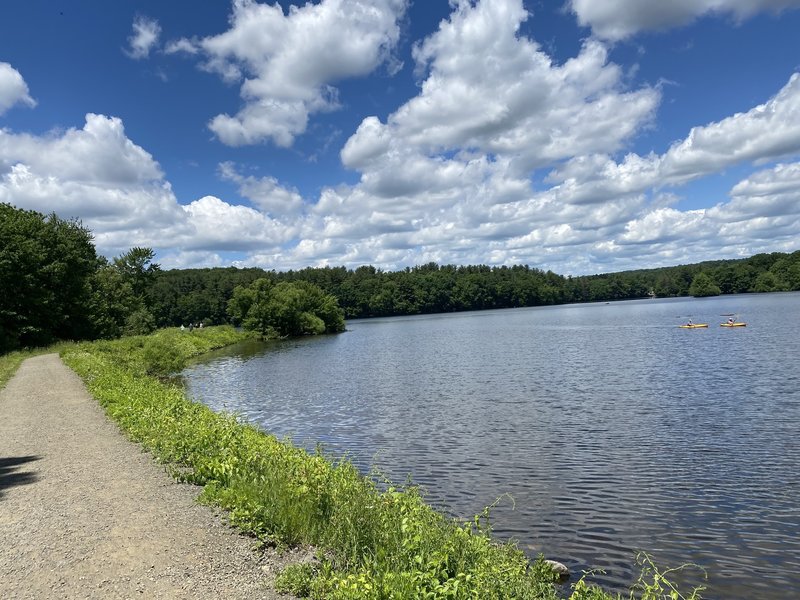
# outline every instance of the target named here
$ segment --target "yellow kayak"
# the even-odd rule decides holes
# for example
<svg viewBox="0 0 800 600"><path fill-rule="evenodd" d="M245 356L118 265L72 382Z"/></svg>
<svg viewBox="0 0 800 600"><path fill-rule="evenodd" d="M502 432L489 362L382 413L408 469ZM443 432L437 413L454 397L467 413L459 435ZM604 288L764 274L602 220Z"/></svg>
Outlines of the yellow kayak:
<svg viewBox="0 0 800 600"><path fill-rule="evenodd" d="M721 323L720 326L723 327L745 327L747 323L741 322L735 322L733 323Z"/></svg>
<svg viewBox="0 0 800 600"><path fill-rule="evenodd" d="M691 329L700 328L708 328L708 324L686 324L678 326L681 328Z"/></svg>

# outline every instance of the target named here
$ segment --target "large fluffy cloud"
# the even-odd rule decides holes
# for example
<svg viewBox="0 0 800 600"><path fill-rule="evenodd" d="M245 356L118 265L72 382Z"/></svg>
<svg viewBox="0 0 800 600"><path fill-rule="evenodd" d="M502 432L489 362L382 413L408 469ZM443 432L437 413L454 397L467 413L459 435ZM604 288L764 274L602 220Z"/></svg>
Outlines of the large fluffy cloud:
<svg viewBox="0 0 800 600"><path fill-rule="evenodd" d="M180 236L176 245L186 250L253 251L279 245L288 241L296 234L295 230L255 209L239 205L232 205L214 196L206 196L183 207L191 228L191 234Z"/></svg>
<svg viewBox="0 0 800 600"><path fill-rule="evenodd" d="M487 256L500 257L504 248L585 244L592 222L596 231L624 221L619 207L641 204L639 200L626 200L580 213L549 193L536 193L536 171L575 156L616 151L651 121L660 96L654 88L626 89L620 67L609 62L605 46L589 40L575 58L558 65L532 40L519 34L520 25L528 16L519 0L457 3L449 20L441 23L438 31L417 46L414 53L420 73L426 73L419 95L400 107L384 122L368 116L340 152L344 165L362 173L358 186L325 191L314 212L322 220L324 236L346 244L348 256L359 256L359 248L368 248L389 260L437 260L449 256L449 261L485 261Z"/></svg>
<svg viewBox="0 0 800 600"><path fill-rule="evenodd" d="M564 201L583 203L603 202L621 195L639 194L650 188L682 184L723 170L739 163L770 161L800 153L800 74L795 73L774 97L744 113L738 113L717 122L692 128L684 139L676 142L662 155L641 156L629 153L619 164L606 155L579 156L556 169L549 175L549 181L556 184L554 190Z"/></svg>
<svg viewBox="0 0 800 600"><path fill-rule="evenodd" d="M183 206L178 202L157 161L146 151L128 138L121 119L88 113L84 126L40 136L0 130L0 202L46 213L55 212L65 218L77 217L94 232L98 249L106 255L117 254L135 245L197 253L226 250L233 251L250 251L278 246L296 234L292 227L252 208L230 204L216 197L207 196Z"/></svg>
<svg viewBox="0 0 800 600"><path fill-rule="evenodd" d="M651 210L627 222L624 232L613 241L618 253L625 254L624 245L640 249L645 245L648 252L658 251L667 252L671 258L682 258L691 262L693 253L706 252L711 256L749 255L760 251L795 251L800 243L800 163L788 163L761 170L736 184L730 192L731 200L717 204L709 209L682 211L666 207Z"/></svg>
<svg viewBox="0 0 800 600"><path fill-rule="evenodd" d="M785 9L800 7L800 1L796 0L676 0L649 2L638 0L571 0L570 5L580 24L591 28L596 35L604 39L615 40L626 38L642 30L659 30L686 24L705 14L715 14L730 15L739 20L745 19L755 13L763 11L778 12Z"/></svg>
<svg viewBox="0 0 800 600"><path fill-rule="evenodd" d="M369 74L388 58L400 35L398 20L405 12L407 0L324 0L317 4L308 3L301 7L292 5L286 15L279 4L261 4L251 0L234 0L229 31L196 41L180 40L169 45L169 51L201 51L207 59L203 67L232 82L243 80L240 91L245 105L236 115L220 114L211 120L209 127L224 144L237 146L270 140L280 146L291 146L295 136L305 131L310 114L338 108L337 90L332 84L340 80Z"/></svg>
<svg viewBox="0 0 800 600"><path fill-rule="evenodd" d="M30 96L28 87L21 74L8 63L4 62L0 62L0 116L15 104L21 103L32 107L36 105L35 100Z"/></svg>
<svg viewBox="0 0 800 600"><path fill-rule="evenodd" d="M730 191L730 197L708 209L681 210L668 205L678 203L676 198L659 196L654 192L665 186L679 187L687 182L720 172L737 165L765 163L800 154L800 76L795 74L774 97L750 110L707 125L693 128L685 138L671 145L664 154L644 156L629 154L618 164L606 156L586 156L573 158L550 174L551 188L536 195L526 206L527 211L536 206L547 206L551 215L558 215L574 229L576 218L569 206L584 211L595 211L628 200L617 220L597 229L601 234L585 248L596 265L601 264L604 255L614 259L617 269L636 266L640 254L646 248L650 264L670 264L697 261L698 257L719 258L777 250L792 251L800 245L800 164L784 163L757 172L736 184Z"/></svg>
<svg viewBox="0 0 800 600"><path fill-rule="evenodd" d="M71 128L62 133L56 133L42 137L25 134L15 134L0 129L0 165L20 162L30 166L35 172L44 173L62 180L114 184L142 183L160 179L162 175L160 167L150 154L127 138L121 119L91 113L86 115L85 125L81 129Z"/></svg>
<svg viewBox="0 0 800 600"><path fill-rule="evenodd" d="M696 173L707 173L724 168L728 165L743 161L763 161L797 153L800 149L800 74L795 72L777 95L765 103L757 106L745 113L739 113L708 126L693 128L685 140L672 146L663 159L663 171L670 179L679 181Z"/></svg>
<svg viewBox="0 0 800 600"><path fill-rule="evenodd" d="M781 225L794 224L793 228L790 232L795 240L799 237L800 225L800 162L785 164L779 164L772 168L759 171L736 184L731 191L732 200L725 204L719 204L708 210L709 216L722 223L740 223L750 221L766 220L773 224L774 230L773 234L777 237L780 233Z"/></svg>
<svg viewBox="0 0 800 600"><path fill-rule="evenodd" d="M366 119L341 152L345 166L360 170L393 156L404 156L409 151L428 154L459 150L474 150L491 155L514 156L516 168L522 172L574 155L600 151L615 151L650 120L659 100L659 93L650 87L631 91L623 89L621 68L608 61L606 48L598 42L588 41L578 56L559 66L532 40L518 35L520 25L528 16L519 0L500 0L493 2L459 3L449 21L442 24L439 31L415 48L419 68L429 71L419 95L399 108L384 125L374 118Z"/></svg>
<svg viewBox="0 0 800 600"><path fill-rule="evenodd" d="M800 75L793 75L780 91L761 105L713 123L698 125L660 154L627 154L619 162L614 155L652 119L660 95L653 88L625 89L619 67L608 61L605 45L588 40L576 58L556 65L535 42L519 35L519 25L527 16L519 1L493 2L458 2L450 19L414 50L420 73L425 74L419 95L400 107L384 121L368 116L341 151L343 164L361 173L357 186L325 189L306 225L303 241L291 252L272 257L273 264L301 262L315 256L319 262L381 260L389 268L431 260L450 262L528 262L572 273L603 270L613 260L619 268L638 265L645 247L652 250L652 265L761 251L769 247L765 215L791 205L792 196L755 199L737 185L729 202L720 197L714 209L681 210L679 191L684 184L738 165L759 164L800 154ZM768 222L776 227L773 244L799 243L792 215L782 214Z"/></svg>
<svg viewBox="0 0 800 600"><path fill-rule="evenodd" d="M73 129L41 137L0 131L0 201L45 213L55 212L64 218L79 218L94 234L98 250L107 255L116 255L135 245L157 247L167 239L190 235L191 228L168 183L164 179L159 166L147 152L134 144L125 136L121 121L100 115L88 114L83 129Z"/></svg>

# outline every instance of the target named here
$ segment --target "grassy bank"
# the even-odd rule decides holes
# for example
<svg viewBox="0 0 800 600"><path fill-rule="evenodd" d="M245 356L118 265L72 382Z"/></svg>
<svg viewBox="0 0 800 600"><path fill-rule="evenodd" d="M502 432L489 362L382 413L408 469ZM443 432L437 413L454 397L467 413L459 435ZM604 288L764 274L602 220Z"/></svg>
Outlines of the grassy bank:
<svg viewBox="0 0 800 600"><path fill-rule="evenodd" d="M0 389L2 389L11 378L18 368L21 363L26 359L37 354L36 351L23 350L25 351L14 351L0 356Z"/></svg>
<svg viewBox="0 0 800 600"><path fill-rule="evenodd" d="M320 563L289 568L277 581L282 589L313 598L348 599L408 598L557 599L553 572L541 559L532 563L512 544L500 544L492 540L484 515L463 523L446 517L427 506L416 487L386 487L361 474L347 461L333 461L307 452L226 415L216 414L201 404L189 401L180 387L157 378L184 364L190 356L235 342L242 337L230 328L210 328L193 332L165 331L151 336L65 347L61 357L85 380L92 394L130 437L144 445L159 460L172 466L177 478L204 486L201 499L227 509L234 524L262 541L281 546L308 544L319 548ZM570 596L575 600L612 598L603 592L580 581ZM663 587L658 571L644 598L662 598L656 587Z"/></svg>
<svg viewBox="0 0 800 600"><path fill-rule="evenodd" d="M1 356L0 357L0 390L4 388L9 379L11 379L17 371L23 360L32 356L35 356L34 352L27 350L18 350Z"/></svg>

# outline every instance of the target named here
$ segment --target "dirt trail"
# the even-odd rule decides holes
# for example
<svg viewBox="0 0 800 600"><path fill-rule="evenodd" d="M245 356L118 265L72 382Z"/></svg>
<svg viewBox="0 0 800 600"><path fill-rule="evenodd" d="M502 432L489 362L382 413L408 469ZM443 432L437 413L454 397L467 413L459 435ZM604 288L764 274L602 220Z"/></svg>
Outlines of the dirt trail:
<svg viewBox="0 0 800 600"><path fill-rule="evenodd" d="M252 541L236 533L212 509L195 504L199 488L175 483L140 447L128 441L89 395L80 379L60 361L56 354L28 359L0 393L0 599L18 598L287 598L272 591L269 582L277 564L288 560L270 554L263 556L252 552Z"/></svg>

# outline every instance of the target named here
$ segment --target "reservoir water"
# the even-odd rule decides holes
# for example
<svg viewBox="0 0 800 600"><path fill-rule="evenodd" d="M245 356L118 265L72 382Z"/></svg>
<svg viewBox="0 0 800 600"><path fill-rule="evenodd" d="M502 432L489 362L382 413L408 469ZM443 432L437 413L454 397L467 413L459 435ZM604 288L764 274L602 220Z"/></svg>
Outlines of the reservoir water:
<svg viewBox="0 0 800 600"><path fill-rule="evenodd" d="M531 557L541 552L568 565L573 573L602 568L592 579L620 592L636 577L635 552L646 550L661 567L695 562L709 573L703 598L784 599L800 591L800 292L693 299L661 299L350 321L344 334L241 346L206 358L183 373L191 395L215 409L235 412L275 434L312 449L319 442L330 455L346 454L365 471L375 463L392 481L403 482L408 474L425 488L430 502L455 516L470 517L502 496L491 515L496 537L514 538ZM684 584L702 582L699 571L690 568L673 576ZM721 328L727 313L735 313L748 327ZM687 319L710 324L708 329L678 329Z"/></svg>

